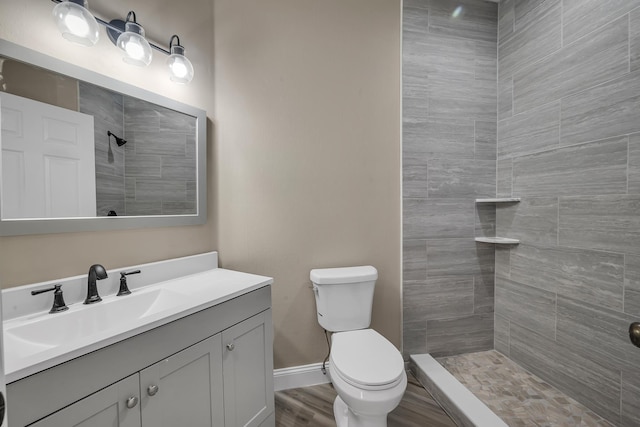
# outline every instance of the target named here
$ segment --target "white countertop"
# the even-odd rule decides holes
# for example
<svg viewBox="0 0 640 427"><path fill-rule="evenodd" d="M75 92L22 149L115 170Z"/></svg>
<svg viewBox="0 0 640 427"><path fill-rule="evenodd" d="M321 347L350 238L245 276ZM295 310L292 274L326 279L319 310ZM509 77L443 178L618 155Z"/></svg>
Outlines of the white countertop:
<svg viewBox="0 0 640 427"><path fill-rule="evenodd" d="M34 313L4 321L5 371L7 384L46 369L189 315L273 283L273 278L217 268L201 272L134 289L131 295L119 297L113 295L103 296L103 301L97 304L87 305L76 303L69 306L69 310L61 313L51 314L44 312ZM10 332L18 328L38 323L47 329L47 334L65 336L65 330L56 330L56 325L64 325L67 319L82 319L84 315L91 316L91 310L101 305L100 311L111 310L112 306L117 317L119 304L126 303L128 297L133 297L129 302L146 295L145 293L156 292L160 289L166 291L165 295L171 296L170 300L162 303L162 309L125 322L116 322L112 325L106 320L97 333L62 340L61 344L46 344L21 340Z"/></svg>

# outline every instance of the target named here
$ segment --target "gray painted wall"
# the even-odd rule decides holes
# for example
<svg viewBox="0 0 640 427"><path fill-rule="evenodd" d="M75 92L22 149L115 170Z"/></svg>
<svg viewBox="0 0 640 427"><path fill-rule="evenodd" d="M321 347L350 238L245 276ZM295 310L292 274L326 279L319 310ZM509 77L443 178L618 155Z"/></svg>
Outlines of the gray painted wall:
<svg viewBox="0 0 640 427"><path fill-rule="evenodd" d="M403 7L403 306L403 347L405 356L418 353L445 355L490 349L493 345L494 307L494 246L475 242L474 235L494 235L495 207L491 206L476 210L475 197L495 197L496 185L497 4L476 0L459 1L439 0L405 0ZM457 5L463 6L460 16L452 17Z"/></svg>
<svg viewBox="0 0 640 427"><path fill-rule="evenodd" d="M497 207L497 234L521 239L519 247L496 249L495 348L619 426L640 426L640 350L630 344L627 333L630 322L640 320L640 2L636 0L504 0L499 6L498 139L497 196L521 196L521 204Z"/></svg>

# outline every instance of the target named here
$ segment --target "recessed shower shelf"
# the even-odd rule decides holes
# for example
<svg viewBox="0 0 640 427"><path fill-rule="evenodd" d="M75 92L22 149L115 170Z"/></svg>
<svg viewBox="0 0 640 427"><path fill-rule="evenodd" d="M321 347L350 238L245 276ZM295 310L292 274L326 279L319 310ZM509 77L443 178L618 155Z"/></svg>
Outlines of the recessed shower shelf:
<svg viewBox="0 0 640 427"><path fill-rule="evenodd" d="M515 245L520 243L521 242L517 239L508 238L502 237L476 237L474 241L478 242L495 244L510 245Z"/></svg>
<svg viewBox="0 0 640 427"><path fill-rule="evenodd" d="M511 198L491 198L475 199L476 203L515 203L520 202L521 199L518 197L515 197Z"/></svg>

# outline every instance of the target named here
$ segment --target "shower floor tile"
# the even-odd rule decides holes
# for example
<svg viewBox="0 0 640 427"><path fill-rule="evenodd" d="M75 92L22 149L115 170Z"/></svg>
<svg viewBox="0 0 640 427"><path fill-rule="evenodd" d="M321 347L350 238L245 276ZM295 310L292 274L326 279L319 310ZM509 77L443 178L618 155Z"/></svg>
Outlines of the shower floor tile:
<svg viewBox="0 0 640 427"><path fill-rule="evenodd" d="M555 426L583 426L614 427L610 423L536 376L530 373L497 351L489 351L437 358L438 362L443 366L507 424L511 427L530 426L550 427Z"/></svg>

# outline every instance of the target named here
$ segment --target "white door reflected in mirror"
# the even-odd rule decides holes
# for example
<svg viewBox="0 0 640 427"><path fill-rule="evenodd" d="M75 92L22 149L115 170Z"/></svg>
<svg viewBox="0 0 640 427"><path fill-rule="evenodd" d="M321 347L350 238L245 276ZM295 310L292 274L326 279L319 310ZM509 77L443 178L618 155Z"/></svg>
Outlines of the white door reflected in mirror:
<svg viewBox="0 0 640 427"><path fill-rule="evenodd" d="M2 143L2 219L40 218L96 217L94 133L94 120L92 116L6 93L0 92L0 104L2 131L0 135Z"/></svg>

